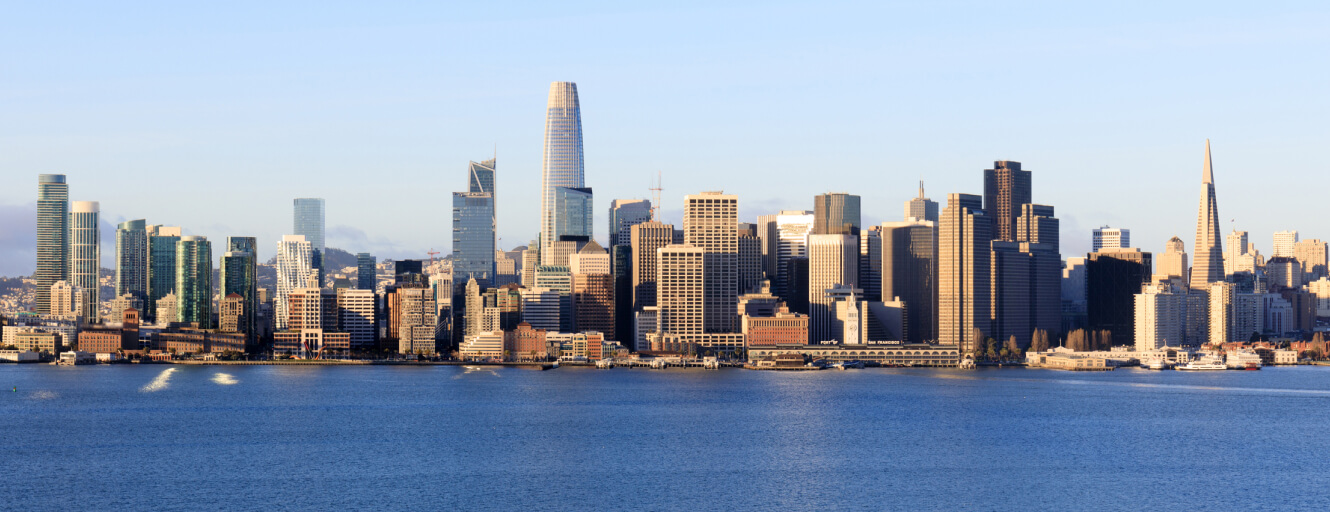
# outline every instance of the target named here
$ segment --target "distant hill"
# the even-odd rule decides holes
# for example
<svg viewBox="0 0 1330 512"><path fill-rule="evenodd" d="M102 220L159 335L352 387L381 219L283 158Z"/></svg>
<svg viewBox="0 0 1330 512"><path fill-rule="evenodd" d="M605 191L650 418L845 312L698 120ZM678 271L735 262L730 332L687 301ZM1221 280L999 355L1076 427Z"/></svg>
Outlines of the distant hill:
<svg viewBox="0 0 1330 512"><path fill-rule="evenodd" d="M338 271L346 267L353 267L357 266L357 260L356 255L340 249L328 247L324 252L324 268L328 271ZM266 264L275 266L277 262L275 254Z"/></svg>

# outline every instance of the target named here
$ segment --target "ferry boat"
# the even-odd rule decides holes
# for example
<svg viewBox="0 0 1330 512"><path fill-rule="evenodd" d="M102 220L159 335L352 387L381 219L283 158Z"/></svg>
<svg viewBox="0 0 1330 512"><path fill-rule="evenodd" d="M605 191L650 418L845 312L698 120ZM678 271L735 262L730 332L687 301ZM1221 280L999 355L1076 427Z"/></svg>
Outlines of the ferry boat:
<svg viewBox="0 0 1330 512"><path fill-rule="evenodd" d="M1156 358L1157 359L1152 359L1143 364L1142 367L1149 370L1166 370L1172 368L1173 366L1165 360Z"/></svg>
<svg viewBox="0 0 1330 512"><path fill-rule="evenodd" d="M1260 362L1247 362L1243 369L1246 371L1256 371L1261 370L1262 366Z"/></svg>
<svg viewBox="0 0 1330 512"><path fill-rule="evenodd" d="M601 369L610 369L614 367L614 363L612 359L603 359L596 361L596 368Z"/></svg>
<svg viewBox="0 0 1330 512"><path fill-rule="evenodd" d="M1228 369L1222 358L1218 356L1205 356L1205 357L1194 360L1185 365L1179 366L1175 369L1186 371L1209 371L1226 370Z"/></svg>

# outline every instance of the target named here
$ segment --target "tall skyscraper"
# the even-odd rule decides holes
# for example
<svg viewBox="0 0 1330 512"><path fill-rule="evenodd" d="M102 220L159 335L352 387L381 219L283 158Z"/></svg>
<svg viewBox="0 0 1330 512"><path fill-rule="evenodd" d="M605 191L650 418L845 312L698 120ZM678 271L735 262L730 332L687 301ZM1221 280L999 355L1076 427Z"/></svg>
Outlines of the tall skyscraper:
<svg viewBox="0 0 1330 512"><path fill-rule="evenodd" d="M1329 275L1327 271L1327 243L1319 239L1308 239L1296 243L1294 249L1294 257L1301 263L1304 282L1313 282Z"/></svg>
<svg viewBox="0 0 1330 512"><path fill-rule="evenodd" d="M609 224L608 228L609 246L630 245L632 226L652 220L652 207L649 200L639 199L617 199L611 201L609 209Z"/></svg>
<svg viewBox="0 0 1330 512"><path fill-rule="evenodd" d="M579 188L559 187L554 190L555 228L555 234L553 241L543 247L554 248L557 243L565 241L579 241L584 242L593 238L593 192L591 188ZM542 264L549 265L560 265L565 264L556 260L556 251L542 251Z"/></svg>
<svg viewBox="0 0 1330 512"><path fill-rule="evenodd" d="M843 234L858 235L861 225L861 219L860 196L843 193L825 193L814 197L814 217L813 234Z"/></svg>
<svg viewBox="0 0 1330 512"><path fill-rule="evenodd" d="M480 162L470 161L468 168L468 192L475 193L488 193L495 197L495 189L496 159L491 159Z"/></svg>
<svg viewBox="0 0 1330 512"><path fill-rule="evenodd" d="M686 195L683 223L685 244L700 248L706 253L704 316L705 320L704 331L710 333L734 332L736 328L738 291L738 241L737 196L724 194L720 192L704 192L697 195Z"/></svg>
<svg viewBox="0 0 1330 512"><path fill-rule="evenodd" d="M1097 228L1092 231L1092 252L1096 252L1102 249L1131 248L1130 229L1112 228L1108 226L1102 226L1101 228Z"/></svg>
<svg viewBox="0 0 1330 512"><path fill-rule="evenodd" d="M1053 205L1026 204L1021 207L1022 214L1017 218L1017 240L1020 244L1020 252L1030 255L1030 295L1031 328L1044 330L1051 336L1062 332L1062 261L1060 251L1060 221L1055 217Z"/></svg>
<svg viewBox="0 0 1330 512"><path fill-rule="evenodd" d="M611 340L615 339L616 328L614 320L614 282L609 254L593 240L571 257L571 268L575 314L575 332L602 332Z"/></svg>
<svg viewBox="0 0 1330 512"><path fill-rule="evenodd" d="M145 307L148 311L147 317L158 323L178 321L173 314L159 315L156 309L158 301L176 293L176 246L182 235L181 227L175 226L152 225L147 227L149 246L149 300L145 301Z"/></svg>
<svg viewBox="0 0 1330 512"><path fill-rule="evenodd" d="M250 346L254 345L258 335L257 326L258 296L257 277L257 241L255 237L227 237L227 250L222 256L220 279L221 283L220 297L228 297L234 294L238 296L243 305L240 309L239 330L245 333Z"/></svg>
<svg viewBox="0 0 1330 512"><path fill-rule="evenodd" d="M631 285L633 297L632 310L638 313L647 307L655 306L657 297L658 259L658 249L672 245L674 230L673 225L652 221L632 226L630 238L632 261L631 269L632 276Z"/></svg>
<svg viewBox="0 0 1330 512"><path fill-rule="evenodd" d="M774 293L788 302L795 298L799 302L805 301L807 297L806 293L795 292L790 285L789 269L791 260L795 258L806 258L808 238L813 232L814 222L814 213L807 211L782 211L776 217L776 232L775 250L776 250L773 286ZM792 305L792 311L796 311Z"/></svg>
<svg viewBox="0 0 1330 512"><path fill-rule="evenodd" d="M828 295L828 291L839 285L846 285L857 290L859 253L858 246L858 235L846 234L814 234L809 236L808 247L809 275L808 279L809 329L809 342L814 344L824 341L836 339L832 323L835 317L835 298Z"/></svg>
<svg viewBox="0 0 1330 512"><path fill-rule="evenodd" d="M459 192L452 195L452 261L454 282L462 283L473 277L482 283L482 288L492 285L495 273L496 229L493 198L490 193L474 192Z"/></svg>
<svg viewBox="0 0 1330 512"><path fill-rule="evenodd" d="M1202 186L1194 252L1194 258L1189 285L1193 290L1208 291L1211 283L1225 280L1220 227L1209 142L1207 138L1203 169Z"/></svg>
<svg viewBox="0 0 1330 512"><path fill-rule="evenodd" d="M938 342L942 344L957 345L962 353L970 353L990 332L990 266L992 231L993 223L982 209L982 196L968 194L949 194L946 206L941 215L938 240Z"/></svg>
<svg viewBox="0 0 1330 512"><path fill-rule="evenodd" d="M1295 230L1283 231L1275 232L1273 236L1273 249L1270 257L1294 257L1294 248L1299 240L1299 233Z"/></svg>
<svg viewBox="0 0 1330 512"><path fill-rule="evenodd" d="M1133 249L1108 248L1090 254L1086 266L1087 312L1088 327L1093 330L1111 330L1112 345L1130 345L1134 343L1134 298L1149 281L1153 265L1151 253Z"/></svg>
<svg viewBox="0 0 1330 512"><path fill-rule="evenodd" d="M553 82L550 87L547 104L544 146L542 165L541 230L540 247L548 247L559 238L558 226L564 213L558 211L556 193L559 188L577 189L585 187L584 178L583 139L579 101L576 84L572 82Z"/></svg>
<svg viewBox="0 0 1330 512"><path fill-rule="evenodd" d="M325 203L323 198L296 198L294 202L294 221L293 234L303 236L311 244L313 268L318 271L318 280L314 287L322 287L324 272L323 256L325 248Z"/></svg>
<svg viewBox="0 0 1330 512"><path fill-rule="evenodd" d="M1033 309L1032 285L1035 281L1030 273L1033 267L1031 254L1022 250L1022 243L996 240L991 243L990 269L990 315L992 320L990 336L1004 343L1013 336L1021 347L1029 347L1033 330L1032 320L1034 315Z"/></svg>
<svg viewBox="0 0 1330 512"><path fill-rule="evenodd" d="M197 323L198 327L204 329L213 329L212 317L213 309L212 272L212 255L210 242L204 236L183 236L177 244L176 266L177 300L177 317L179 322Z"/></svg>
<svg viewBox="0 0 1330 512"><path fill-rule="evenodd" d="M1032 203L1032 180L1030 171L1021 169L1021 163L1014 161L995 161L993 169L984 170L984 193L983 208L994 224L993 240L1014 241L1016 236L1015 223L1021 212L1021 205Z"/></svg>
<svg viewBox="0 0 1330 512"><path fill-rule="evenodd" d="M913 343L936 341L938 256L936 223L915 217L912 221L882 223L881 228L881 294L884 300L900 299L906 303L906 341Z"/></svg>
<svg viewBox="0 0 1330 512"><path fill-rule="evenodd" d="M749 223L740 223L738 231L738 254L737 258L738 272L738 285L740 294L760 292L763 283L761 244L761 240L757 235L756 225Z"/></svg>
<svg viewBox="0 0 1330 512"><path fill-rule="evenodd" d="M277 248L277 292L274 301L275 316L274 329L279 330L287 329L287 306L288 296L293 290L305 288L318 288L318 272L313 266L313 246L303 235L284 235Z"/></svg>
<svg viewBox="0 0 1330 512"><path fill-rule="evenodd" d="M658 283L656 304L657 312L657 334L699 334L704 333L708 310L705 304L705 295L706 251L700 247L688 245L677 245L660 248L657 252ZM737 313L737 301L735 305L732 315Z"/></svg>
<svg viewBox="0 0 1330 512"><path fill-rule="evenodd" d="M377 288L377 263L376 258L369 253L357 253L357 289L375 291Z"/></svg>
<svg viewBox="0 0 1330 512"><path fill-rule="evenodd" d="M1184 344L1184 333L1187 314L1186 307L1186 294L1167 283L1145 285L1140 293L1134 296L1134 342L1137 351L1150 351L1166 346L1176 347Z"/></svg>
<svg viewBox="0 0 1330 512"><path fill-rule="evenodd" d="M904 214L904 220L908 221L914 219L929 221L934 223L938 222L938 203L927 198L924 193L924 184L922 179L919 184L919 196L906 202Z"/></svg>
<svg viewBox="0 0 1330 512"><path fill-rule="evenodd" d="M115 265L116 293L117 297L128 294L144 302L148 297L149 254L146 222L141 219L123 222L118 225L116 233Z"/></svg>
<svg viewBox="0 0 1330 512"><path fill-rule="evenodd" d="M68 278L69 251L69 212L68 187L65 174L42 174L38 176L37 253L37 264L34 278L36 286L36 313L41 314L50 314L50 286Z"/></svg>
<svg viewBox="0 0 1330 512"><path fill-rule="evenodd" d="M76 201L71 204L69 216L69 283L82 293L79 302L82 308L79 313L87 323L98 323L100 300L99 292L100 244L99 203L95 201Z"/></svg>
<svg viewBox="0 0 1330 512"><path fill-rule="evenodd" d="M881 238L881 228L877 226L871 226L860 231L859 242L859 260L858 283L863 292L859 298L865 302L879 302L883 301L881 294L882 267Z"/></svg>

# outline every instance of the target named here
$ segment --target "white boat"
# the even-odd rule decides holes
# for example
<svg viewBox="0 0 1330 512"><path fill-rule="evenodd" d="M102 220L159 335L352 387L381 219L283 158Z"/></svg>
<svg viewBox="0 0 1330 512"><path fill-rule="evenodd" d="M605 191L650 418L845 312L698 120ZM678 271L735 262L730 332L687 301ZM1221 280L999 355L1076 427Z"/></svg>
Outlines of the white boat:
<svg viewBox="0 0 1330 512"><path fill-rule="evenodd" d="M1152 359L1143 364L1142 367L1149 370L1166 370L1172 368L1172 365L1165 360L1156 358L1157 359Z"/></svg>
<svg viewBox="0 0 1330 512"><path fill-rule="evenodd" d="M1177 370L1190 371L1214 371L1227 370L1228 368L1222 357L1215 355L1210 355L1192 361L1187 364L1176 367Z"/></svg>

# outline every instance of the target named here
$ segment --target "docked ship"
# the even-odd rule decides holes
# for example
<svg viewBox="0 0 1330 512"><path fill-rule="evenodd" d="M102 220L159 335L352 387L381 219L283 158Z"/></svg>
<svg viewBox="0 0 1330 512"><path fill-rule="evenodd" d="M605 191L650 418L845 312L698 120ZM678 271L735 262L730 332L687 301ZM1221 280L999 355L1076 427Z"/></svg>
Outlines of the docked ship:
<svg viewBox="0 0 1330 512"><path fill-rule="evenodd" d="M1220 371L1229 369L1221 356L1216 355L1209 355L1196 359L1184 365L1176 367L1177 370L1190 371Z"/></svg>
<svg viewBox="0 0 1330 512"><path fill-rule="evenodd" d="M1141 365L1144 368L1150 370L1165 370L1173 368L1173 365L1161 358L1154 358Z"/></svg>

